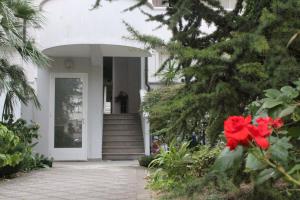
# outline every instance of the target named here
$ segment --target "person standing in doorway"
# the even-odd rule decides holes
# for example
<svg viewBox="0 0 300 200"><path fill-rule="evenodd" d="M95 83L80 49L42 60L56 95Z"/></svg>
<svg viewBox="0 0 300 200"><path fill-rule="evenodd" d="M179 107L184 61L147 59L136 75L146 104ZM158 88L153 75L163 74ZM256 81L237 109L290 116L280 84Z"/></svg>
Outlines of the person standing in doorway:
<svg viewBox="0 0 300 200"><path fill-rule="evenodd" d="M128 113L128 96L126 92L123 91L122 90L116 98L116 102L120 102L120 112L123 113Z"/></svg>

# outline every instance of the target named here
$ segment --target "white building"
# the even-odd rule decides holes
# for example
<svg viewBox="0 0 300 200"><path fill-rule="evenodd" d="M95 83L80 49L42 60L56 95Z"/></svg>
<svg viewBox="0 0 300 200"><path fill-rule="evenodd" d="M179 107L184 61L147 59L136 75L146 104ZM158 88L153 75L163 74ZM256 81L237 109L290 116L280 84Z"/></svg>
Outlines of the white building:
<svg viewBox="0 0 300 200"><path fill-rule="evenodd" d="M130 12L122 12L127 8L135 4L135 0L115 0L111 2L103 1L101 8L90 10L95 0L36 0L45 18L43 27L32 32L40 49L51 58L50 68L42 68L34 66L25 66L29 81L35 86L39 100L42 105L41 110L37 110L30 106L20 106L20 116L29 121L37 122L40 126L40 139L36 149L40 153L58 160L118 159L133 159L145 154L150 155L150 144L149 125L146 118L140 111L140 104L143 95L148 87L148 83L153 85L159 83L159 78L154 75L163 60L163 55L154 50L148 52L141 43L123 38L130 35L123 22L124 20L142 33L155 35L165 40L170 38L170 32L165 28L155 29L160 25L153 22L145 22L147 17L137 9ZM120 114L120 103L115 99L122 90L128 95L128 114ZM165 11L160 5L158 0L149 1L149 5L142 7L147 12L158 14ZM225 0L224 4L230 5L231 0ZM208 27L202 27L208 31Z"/></svg>

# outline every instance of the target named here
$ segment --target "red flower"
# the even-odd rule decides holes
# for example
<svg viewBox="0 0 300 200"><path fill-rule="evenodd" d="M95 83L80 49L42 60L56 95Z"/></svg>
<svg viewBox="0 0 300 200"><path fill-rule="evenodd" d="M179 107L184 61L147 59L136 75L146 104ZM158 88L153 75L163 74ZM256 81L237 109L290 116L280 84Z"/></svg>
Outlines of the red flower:
<svg viewBox="0 0 300 200"><path fill-rule="evenodd" d="M225 136L227 139L227 146L229 146L231 150L235 149L238 144L241 143L245 145L247 145L249 141L249 132L248 127L250 124L251 120L251 116L249 116L245 118L242 116L231 116L224 122Z"/></svg>
<svg viewBox="0 0 300 200"><path fill-rule="evenodd" d="M239 142L236 140L229 138L227 139L227 143L226 147L227 146L231 149L229 150L233 150L238 146Z"/></svg>
<svg viewBox="0 0 300 200"><path fill-rule="evenodd" d="M260 135L263 137L270 136L273 130L272 129L273 119L271 117L267 117L263 118L261 117L256 120L256 121L260 130Z"/></svg>
<svg viewBox="0 0 300 200"><path fill-rule="evenodd" d="M242 116L230 116L224 123L225 135L227 138L231 138L239 141L244 140L246 140L248 137L248 131L249 133L247 126L250 124L251 120L251 116L249 116L245 118Z"/></svg>
<svg viewBox="0 0 300 200"><path fill-rule="evenodd" d="M257 125L259 126L250 125L248 128L252 138L259 147L263 149L267 149L269 146L269 142L266 137L269 133L268 127L267 129L265 126L266 125Z"/></svg>
<svg viewBox="0 0 300 200"><path fill-rule="evenodd" d="M240 116L230 116L224 123L225 136L227 140L227 145L232 151L240 144L244 146L248 146L250 141L254 141L260 148L265 149L269 148L269 142L267 138L272 134L273 129L277 129L283 126L283 121L279 118L274 120L270 117L261 117L256 120L256 125L251 125L251 116L246 117Z"/></svg>
<svg viewBox="0 0 300 200"><path fill-rule="evenodd" d="M284 124L282 119L280 118L276 118L278 119L273 120L272 126L274 129L278 129L282 127Z"/></svg>

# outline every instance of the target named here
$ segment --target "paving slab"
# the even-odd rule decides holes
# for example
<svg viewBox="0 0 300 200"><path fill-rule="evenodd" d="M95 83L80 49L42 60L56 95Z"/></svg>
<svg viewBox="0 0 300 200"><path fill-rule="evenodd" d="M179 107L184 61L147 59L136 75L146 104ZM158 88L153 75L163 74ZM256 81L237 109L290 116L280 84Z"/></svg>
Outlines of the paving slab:
<svg viewBox="0 0 300 200"><path fill-rule="evenodd" d="M53 168L37 170L13 179L0 181L0 200L6 200L10 199L19 200L48 200L82 200L80 199L89 200L144 200L148 200L152 199L150 191L145 189L146 180L143 178L147 175L147 170L138 166L138 161L96 161L94 162L55 162Z"/></svg>

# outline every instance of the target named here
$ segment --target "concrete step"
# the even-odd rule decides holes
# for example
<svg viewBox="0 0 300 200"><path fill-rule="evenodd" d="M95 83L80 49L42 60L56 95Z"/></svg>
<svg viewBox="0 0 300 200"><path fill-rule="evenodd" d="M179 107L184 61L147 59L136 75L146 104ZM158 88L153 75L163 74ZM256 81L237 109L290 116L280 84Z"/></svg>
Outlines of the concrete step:
<svg viewBox="0 0 300 200"><path fill-rule="evenodd" d="M103 146L142 146L144 145L144 141L142 140L128 140L126 141L103 141Z"/></svg>
<svg viewBox="0 0 300 200"><path fill-rule="evenodd" d="M140 121L136 119L105 119L104 122L105 126L107 123L107 125L112 124L114 125L119 124L123 124L136 125L140 124Z"/></svg>
<svg viewBox="0 0 300 200"><path fill-rule="evenodd" d="M109 115L104 115L104 120L109 119L122 119L120 120L125 119L125 120L128 119L133 119L135 120L139 118L139 115L137 114L113 114Z"/></svg>
<svg viewBox="0 0 300 200"><path fill-rule="evenodd" d="M104 147L103 148L103 153L144 153L144 147L142 146L120 146L122 147L118 146L106 146Z"/></svg>
<svg viewBox="0 0 300 200"><path fill-rule="evenodd" d="M102 159L105 160L137 160L145 154L143 153L121 153L123 154L119 153L103 153L102 155Z"/></svg>
<svg viewBox="0 0 300 200"><path fill-rule="evenodd" d="M142 134L141 132L136 130L137 131L133 131L119 130L113 130L111 131L106 131L104 132L104 136L109 135L118 135L116 136L123 135L142 135Z"/></svg>
<svg viewBox="0 0 300 200"><path fill-rule="evenodd" d="M141 129L141 128L140 124L104 124L104 128L103 126L104 133L105 131L118 130L134 131L142 130Z"/></svg>
<svg viewBox="0 0 300 200"><path fill-rule="evenodd" d="M111 115L104 115L103 140L103 150L102 148L103 153L102 155L104 160L134 160L144 155L144 145L143 136L142 132L140 119L138 114L113 114Z"/></svg>
<svg viewBox="0 0 300 200"><path fill-rule="evenodd" d="M104 135L103 139L105 142L112 141L134 141L138 140L142 141L143 140L143 136L141 135Z"/></svg>

